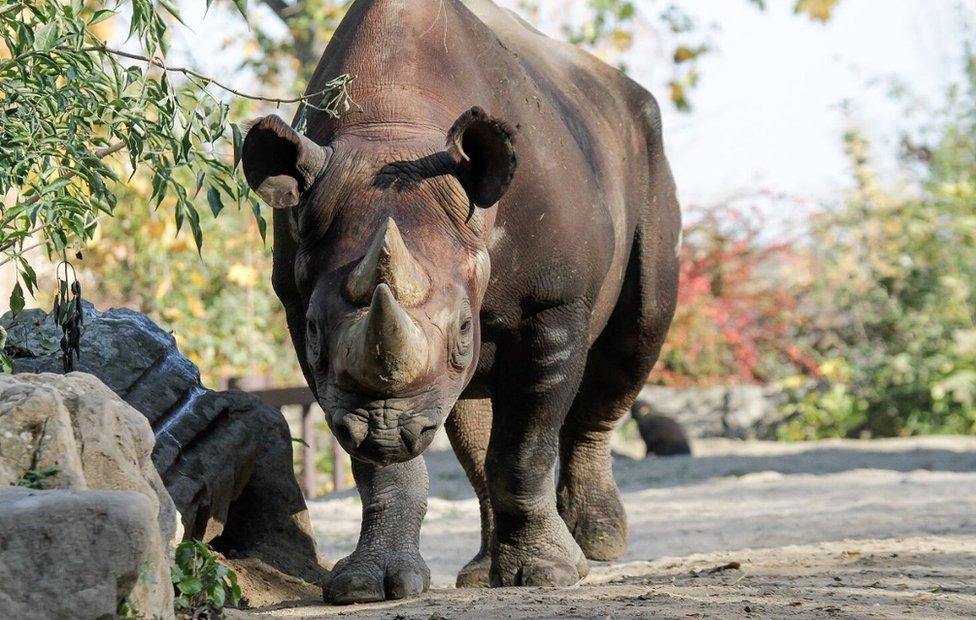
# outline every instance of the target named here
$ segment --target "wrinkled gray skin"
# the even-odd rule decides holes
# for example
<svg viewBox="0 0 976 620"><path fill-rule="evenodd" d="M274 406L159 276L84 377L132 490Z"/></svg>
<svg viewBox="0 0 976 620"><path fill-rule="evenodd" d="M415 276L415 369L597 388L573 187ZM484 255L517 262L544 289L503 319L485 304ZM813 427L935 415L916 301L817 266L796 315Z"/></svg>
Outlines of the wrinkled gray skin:
<svg viewBox="0 0 976 620"><path fill-rule="evenodd" d="M306 377L327 412L331 427L351 456L364 507L362 532L356 551L338 563L325 588L325 598L338 604L413 596L428 587L429 572L418 552L420 524L426 509L427 477L421 454L442 422L481 502L482 548L457 578L459 586L571 585L587 574L587 559L619 558L626 546L626 519L610 469L609 432L628 409L656 359L675 307L680 217L671 174L663 152L658 108L649 94L619 72L571 46L549 40L488 0L359 0L353 4L313 76L309 93L344 72L354 77L350 93L355 105L337 120L311 110L305 137L274 116L259 120L246 136L242 158L249 183L276 210L274 287L286 308L290 330ZM561 464L557 485L554 480L557 455Z"/></svg>

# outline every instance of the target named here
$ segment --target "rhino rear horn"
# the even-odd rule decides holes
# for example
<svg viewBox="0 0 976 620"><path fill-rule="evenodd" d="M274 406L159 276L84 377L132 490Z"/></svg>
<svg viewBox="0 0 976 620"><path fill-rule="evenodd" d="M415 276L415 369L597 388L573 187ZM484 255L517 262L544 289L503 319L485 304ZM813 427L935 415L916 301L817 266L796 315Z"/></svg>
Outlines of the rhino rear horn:
<svg viewBox="0 0 976 620"><path fill-rule="evenodd" d="M374 291L381 284L387 285L397 301L408 306L418 305L426 298L429 286L429 281L421 265L413 258L405 244L396 224L392 218L388 218L378 232L364 257L349 276L346 284L347 294L352 301L363 304L368 303L374 298Z"/></svg>

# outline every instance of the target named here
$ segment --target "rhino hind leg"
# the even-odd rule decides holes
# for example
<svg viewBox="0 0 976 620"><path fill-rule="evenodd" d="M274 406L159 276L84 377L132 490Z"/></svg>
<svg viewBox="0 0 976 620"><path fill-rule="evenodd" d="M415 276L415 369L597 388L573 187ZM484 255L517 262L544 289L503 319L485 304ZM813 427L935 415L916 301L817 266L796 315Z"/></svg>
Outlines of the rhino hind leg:
<svg viewBox="0 0 976 620"><path fill-rule="evenodd" d="M490 399L463 399L457 402L445 425L453 449L478 497L481 521L481 540L480 547L475 557L464 566L457 576L456 584L457 588L476 587L488 587L490 583L491 556L489 547L493 526L493 519L488 492L485 468L485 458L491 429L492 413Z"/></svg>
<svg viewBox="0 0 976 620"><path fill-rule="evenodd" d="M602 561L618 560L626 550L628 530L625 511L613 476L610 437L619 419L625 415L644 382L652 364L647 355L634 351L627 352L627 344L615 336L613 327L609 327L591 349L580 389L560 433L560 469L557 490L557 504L560 515L588 559ZM630 310L623 306L617 306L621 313Z"/></svg>
<svg viewBox="0 0 976 620"><path fill-rule="evenodd" d="M590 350L580 388L560 433L560 473L557 490L558 511L588 559L603 561L617 560L625 552L627 543L627 522L620 495L613 477L610 436L618 421L628 413L657 359L674 313L678 263L674 245L662 242L661 235L649 234L661 226L661 215L677 217L678 208L669 168L653 142L655 110L649 108L646 113L650 137L652 190L659 194L648 201L639 221L621 292L607 325Z"/></svg>
<svg viewBox="0 0 976 620"><path fill-rule="evenodd" d="M628 413L656 359L659 345L648 350L627 352L628 344L611 331L604 333L591 350L580 390L560 434L560 468L557 491L558 512L588 559L602 561L612 561L620 558L626 550L628 533L626 516L612 472L611 435L619 420Z"/></svg>

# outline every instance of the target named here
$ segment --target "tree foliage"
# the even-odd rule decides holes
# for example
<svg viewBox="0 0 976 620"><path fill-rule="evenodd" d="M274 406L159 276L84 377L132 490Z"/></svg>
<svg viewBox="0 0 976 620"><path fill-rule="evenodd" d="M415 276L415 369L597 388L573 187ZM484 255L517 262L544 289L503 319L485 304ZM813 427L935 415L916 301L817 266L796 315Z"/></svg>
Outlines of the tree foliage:
<svg viewBox="0 0 976 620"><path fill-rule="evenodd" d="M183 84L175 84L166 70L157 70L167 49L164 13L179 17L170 1L131 0L130 35L152 59L140 65L124 65L122 58L135 55L109 48L94 30L98 24L117 15L124 1L109 9L104 3L62 2L58 0L15 0L0 10L0 27L8 57L0 61L0 160L0 191L5 197L0 233L0 249L4 262L15 261L20 268L20 281L32 292L37 286L36 275L23 254L32 244L39 243L55 258L93 238L99 219L116 216L116 191L128 174L144 168L152 173L151 205L157 206L171 196L172 214L179 227L188 223L198 247L202 242L198 212L191 200L200 190L235 204L255 203L232 172L233 163L224 157L222 146L229 134L227 107L208 90L213 81L187 72ZM124 152L129 168L124 173L113 166L109 156ZM196 186L178 181L179 172L193 170ZM14 298L12 308L22 304Z"/></svg>
<svg viewBox="0 0 976 620"><path fill-rule="evenodd" d="M558 3L563 22L561 26L562 35L569 41L586 48L608 61L616 63L626 70L626 64L622 59L637 40L652 41L665 48L661 64L670 60L672 76L668 81L668 97L677 110L686 112L692 110L692 93L701 79L699 61L710 53L713 48L705 26L688 11L674 3L663 0L647 0L640 2L629 0L566 0ZM822 22L830 21L839 0L792 0L794 13ZM538 0L521 2L520 7L529 17L538 20L541 6L555 4ZM746 0L760 10L765 10L769 2L765 0Z"/></svg>
<svg viewBox="0 0 976 620"><path fill-rule="evenodd" d="M38 290L38 275L27 254L39 246L53 260L81 260L83 246L94 239L99 222L127 215L119 210L118 193L135 174L147 174L151 190L144 199L152 210L165 206L178 232L186 225L199 252L204 241L201 214L209 210L215 218L227 205L250 207L262 236L266 230L259 204L236 172L243 132L229 121L229 104L219 96L222 90L239 97L280 103L295 102L335 112L343 97L346 80L341 78L321 93L287 99L268 99L243 93L190 68L166 65L168 23L181 17L171 0L120 0L116 2L71 0L12 0L0 7L0 192L4 199L0 218L0 265L14 263L18 276L9 301L14 313L25 307L25 291L32 294ZM127 8L129 45L126 50L110 47L102 33L106 21L120 19ZM245 0L235 0L235 4L243 13Z"/></svg>
<svg viewBox="0 0 976 620"><path fill-rule="evenodd" d="M951 89L948 102L926 134L933 137L926 142L904 141L905 167L916 175L913 188L884 189L872 169L868 142L855 127L843 137L856 187L844 204L818 212L808 231L786 242L771 240L760 218L748 217L732 203L703 211L692 209L685 232L677 313L653 381L675 385L773 381L797 393L781 436L792 439L976 432L976 58L969 53L965 85Z"/></svg>
<svg viewBox="0 0 976 620"><path fill-rule="evenodd" d="M743 208L743 199L713 206L688 208L681 252L681 267L677 310L660 361L650 378L654 382L677 386L708 385L731 383L768 383L796 374L817 374L815 361L797 345L796 331L800 301L797 288L799 263L791 240L770 243L764 233L767 224L760 211Z"/></svg>
<svg viewBox="0 0 976 620"><path fill-rule="evenodd" d="M882 190L870 168L866 141L856 129L846 135L846 145L858 182L856 194L838 210L825 213L815 222L810 246L811 273L815 274L804 294L808 319L805 330L810 346L837 369L836 384L827 400L810 398L798 408L799 417L786 434L797 437L919 434L937 432L976 433L976 59L970 57L965 88L953 89L934 144L908 149L923 165L922 194L914 199Z"/></svg>

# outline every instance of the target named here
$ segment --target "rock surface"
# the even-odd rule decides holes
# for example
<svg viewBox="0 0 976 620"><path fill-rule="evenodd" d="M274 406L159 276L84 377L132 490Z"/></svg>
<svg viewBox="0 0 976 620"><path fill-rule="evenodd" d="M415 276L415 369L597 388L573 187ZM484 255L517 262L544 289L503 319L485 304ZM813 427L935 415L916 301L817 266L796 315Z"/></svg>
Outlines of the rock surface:
<svg viewBox="0 0 976 620"><path fill-rule="evenodd" d="M304 500L293 471L292 444L288 427L280 411L241 391L215 392L202 386L198 369L178 351L174 338L140 313L120 308L101 313L85 302L85 326L77 369L92 373L149 420L157 442L151 457L182 517L187 537L206 541L228 558L228 565L241 573L244 594L252 605L274 604L310 595L327 573L319 562ZM42 310L27 310L12 319L8 314L0 322L8 333L7 353L13 358L15 372L61 372L58 328ZM282 577L281 586L271 598L247 591L249 574L260 575L255 584L273 581L274 574ZM256 562L268 565L258 570Z"/></svg>
<svg viewBox="0 0 976 620"><path fill-rule="evenodd" d="M154 556L160 552L159 530L155 525L156 516L148 496L138 492L53 490L35 491L8 486L0 491L0 618L83 619L114 618L120 598L127 597L134 606L149 617L173 618L172 587L166 574L162 582ZM162 567L168 572L168 561Z"/></svg>
<svg viewBox="0 0 976 620"><path fill-rule="evenodd" d="M662 386L645 386L631 410L635 420L647 415L665 416L677 422L690 438L774 439L779 425L783 422L785 417L781 409L786 397L778 388L752 385L733 385L706 388L679 389Z"/></svg>
<svg viewBox="0 0 976 620"><path fill-rule="evenodd" d="M0 617L100 617L106 608L113 615L119 600L125 597L144 614L171 617L173 594L169 579L170 543L176 537L179 525L176 510L151 460L154 436L145 418L94 377L80 373L0 376L0 494L0 585ZM8 487L34 472L48 473L35 485L50 490L36 491Z"/></svg>

